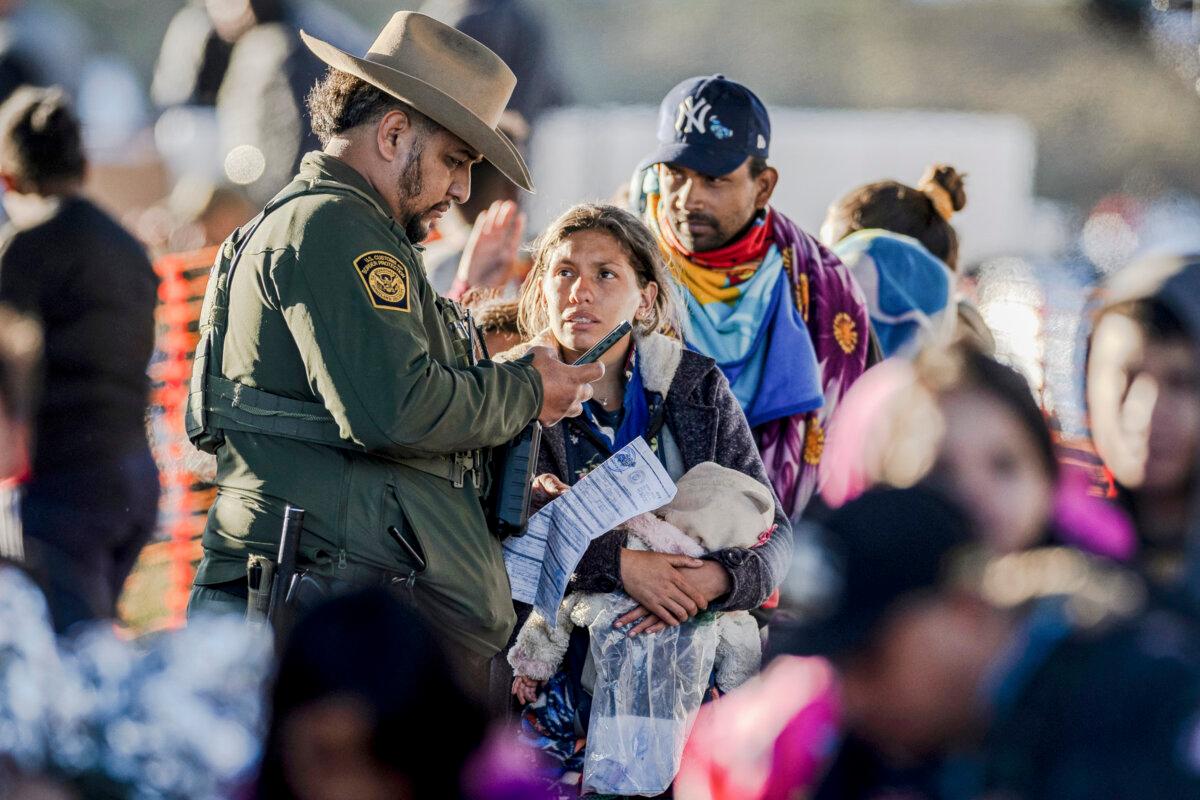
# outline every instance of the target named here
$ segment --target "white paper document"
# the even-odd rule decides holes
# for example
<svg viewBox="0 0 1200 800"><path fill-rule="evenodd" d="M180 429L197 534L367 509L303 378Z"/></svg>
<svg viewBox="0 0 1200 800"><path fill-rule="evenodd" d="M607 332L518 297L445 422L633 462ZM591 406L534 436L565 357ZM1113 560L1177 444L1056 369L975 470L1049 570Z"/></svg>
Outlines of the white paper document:
<svg viewBox="0 0 1200 800"><path fill-rule="evenodd" d="M616 453L563 494L531 517L524 536L507 539L502 548L514 600L532 604L552 624L571 575L592 540L637 515L663 506L675 496L677 487L643 438L639 437Z"/></svg>

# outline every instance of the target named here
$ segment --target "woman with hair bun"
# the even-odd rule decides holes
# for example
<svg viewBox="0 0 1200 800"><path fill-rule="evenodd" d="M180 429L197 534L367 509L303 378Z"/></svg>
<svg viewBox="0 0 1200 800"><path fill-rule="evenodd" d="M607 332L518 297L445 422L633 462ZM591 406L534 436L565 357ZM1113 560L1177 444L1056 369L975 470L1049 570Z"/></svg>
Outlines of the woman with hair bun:
<svg viewBox="0 0 1200 800"><path fill-rule="evenodd" d="M958 256L958 236L950 221L953 215L964 208L967 200L963 176L953 167L943 164L929 166L915 188L893 180L885 180L868 184L851 191L831 206L820 232L822 242L830 247L856 231L877 228L908 236L917 240L952 270L957 270Z"/></svg>
<svg viewBox="0 0 1200 800"><path fill-rule="evenodd" d="M964 178L954 167L944 164L935 164L928 167L915 188L889 179L856 188L831 205L820 232L822 243L834 249L845 262L849 258L859 263L859 267L848 264L865 290L872 286L883 286L885 294L908 308L889 308L880 314L880 297L869 297L873 327L880 327L878 323L914 311L932 318L931 305L940 294L944 276L923 257L931 253L955 274L958 269L958 235L951 222L953 215L965 207L967 200ZM957 300L957 331L967 336L988 353L995 350L994 338L977 310L967 302ZM864 249L861 239L856 247L841 245L847 238L862 231L885 231L901 237L902 245L894 245L896 236L883 237L891 252L904 255L899 261L885 254L862 261L859 252ZM953 300L953 279L950 275L950 295Z"/></svg>
<svg viewBox="0 0 1200 800"><path fill-rule="evenodd" d="M62 89L23 87L0 106L0 183L10 223L0 233L0 301L40 321L44 332L43 386L35 413L32 475L20 504L27 563L42 581L59 632L82 620L114 617L116 600L140 550L155 530L159 484L143 425L150 387L146 371L153 345L157 279L143 247L109 215L82 196L86 162L80 123Z"/></svg>

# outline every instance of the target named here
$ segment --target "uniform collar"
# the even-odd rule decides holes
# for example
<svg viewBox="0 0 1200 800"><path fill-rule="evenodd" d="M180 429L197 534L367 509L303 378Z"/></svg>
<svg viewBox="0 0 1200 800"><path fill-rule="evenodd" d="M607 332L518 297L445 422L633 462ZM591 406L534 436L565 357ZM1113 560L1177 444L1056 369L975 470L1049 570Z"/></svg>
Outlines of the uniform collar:
<svg viewBox="0 0 1200 800"><path fill-rule="evenodd" d="M302 158L298 177L302 180L320 180L331 181L346 185L364 194L378 209L385 216L392 220L392 215L385 200L371 185L363 175L345 162L338 158L320 151L310 151Z"/></svg>

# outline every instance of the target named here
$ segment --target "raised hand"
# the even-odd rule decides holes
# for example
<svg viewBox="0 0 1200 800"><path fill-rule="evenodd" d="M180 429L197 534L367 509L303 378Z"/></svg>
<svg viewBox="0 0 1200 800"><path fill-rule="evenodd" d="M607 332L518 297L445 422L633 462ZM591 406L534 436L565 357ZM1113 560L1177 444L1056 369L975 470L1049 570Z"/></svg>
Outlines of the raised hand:
<svg viewBox="0 0 1200 800"><path fill-rule="evenodd" d="M476 219L458 266L457 279L471 287L503 288L513 279L518 252L522 242L526 218L513 200L503 200L494 203Z"/></svg>

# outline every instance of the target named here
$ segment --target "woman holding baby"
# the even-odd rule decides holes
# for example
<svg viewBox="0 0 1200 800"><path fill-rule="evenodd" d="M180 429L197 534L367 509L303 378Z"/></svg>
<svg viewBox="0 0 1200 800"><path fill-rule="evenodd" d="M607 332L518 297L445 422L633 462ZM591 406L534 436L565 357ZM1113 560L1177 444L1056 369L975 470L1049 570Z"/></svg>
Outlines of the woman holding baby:
<svg viewBox="0 0 1200 800"><path fill-rule="evenodd" d="M746 419L723 374L712 359L682 347L677 339L664 333L680 329L674 286L652 234L634 215L613 206L582 204L571 209L552 224L537 243L532 269L520 299L520 322L526 338L558 349L564 361L572 362L624 320L632 323L635 331L601 357L606 371L581 415L544 431L534 492L544 501L560 494L619 449L641 436L676 481L698 464L713 462L741 473L771 489ZM776 499L773 524L750 535L754 546L724 548L696 557L628 548L627 531L619 528L595 539L577 567L568 592L626 593L634 606L613 624L633 636L651 635L688 621L700 612L750 610L763 604L782 580L793 548L789 524ZM557 760L564 787L577 783L585 751L577 731L586 731L590 698L587 629L575 629L562 667L547 681L518 672L511 691L525 706L523 729L540 748ZM517 609L523 621L529 608Z"/></svg>

